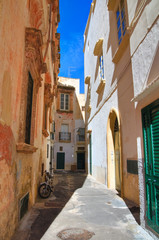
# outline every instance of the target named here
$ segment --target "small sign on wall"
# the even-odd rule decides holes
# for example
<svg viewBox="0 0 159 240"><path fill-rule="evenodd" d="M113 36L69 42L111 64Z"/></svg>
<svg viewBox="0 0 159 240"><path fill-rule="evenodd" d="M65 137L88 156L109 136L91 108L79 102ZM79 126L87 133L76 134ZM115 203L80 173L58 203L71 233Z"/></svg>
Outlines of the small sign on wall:
<svg viewBox="0 0 159 240"><path fill-rule="evenodd" d="M136 160L131 160L127 159L127 172L129 173L138 175L138 161Z"/></svg>

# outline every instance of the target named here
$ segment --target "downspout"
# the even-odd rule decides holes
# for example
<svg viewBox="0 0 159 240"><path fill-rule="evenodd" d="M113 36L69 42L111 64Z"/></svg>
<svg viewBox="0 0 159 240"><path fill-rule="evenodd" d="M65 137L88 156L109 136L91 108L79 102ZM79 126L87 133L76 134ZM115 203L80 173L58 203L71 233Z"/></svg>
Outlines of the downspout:
<svg viewBox="0 0 159 240"><path fill-rule="evenodd" d="M52 4L50 4L50 8L49 17L49 25L48 38L46 47L44 56L43 61L44 62L45 62L47 53L48 52L49 42L50 44L50 39L51 25L51 18L52 8Z"/></svg>

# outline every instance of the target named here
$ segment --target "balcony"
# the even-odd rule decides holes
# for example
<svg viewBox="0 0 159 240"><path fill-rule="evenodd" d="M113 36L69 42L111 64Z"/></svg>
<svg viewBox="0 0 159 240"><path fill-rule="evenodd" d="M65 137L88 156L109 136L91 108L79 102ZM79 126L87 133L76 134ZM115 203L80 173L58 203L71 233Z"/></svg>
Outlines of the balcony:
<svg viewBox="0 0 159 240"><path fill-rule="evenodd" d="M59 141L70 142L71 142L71 133L69 132L59 132Z"/></svg>

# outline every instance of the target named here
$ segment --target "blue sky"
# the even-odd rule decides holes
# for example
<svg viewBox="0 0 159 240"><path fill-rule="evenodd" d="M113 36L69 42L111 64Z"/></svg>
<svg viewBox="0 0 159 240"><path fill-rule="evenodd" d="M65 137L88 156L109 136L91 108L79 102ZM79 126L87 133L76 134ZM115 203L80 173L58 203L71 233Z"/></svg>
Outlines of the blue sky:
<svg viewBox="0 0 159 240"><path fill-rule="evenodd" d="M60 59L61 66L59 76L75 78L80 78L80 92L84 94L84 53L83 55L84 39L83 37L89 13L92 0L79 0L81 1L73 0L59 0L60 8L60 21L59 26L57 31L61 34L60 41L60 47L61 61Z"/></svg>

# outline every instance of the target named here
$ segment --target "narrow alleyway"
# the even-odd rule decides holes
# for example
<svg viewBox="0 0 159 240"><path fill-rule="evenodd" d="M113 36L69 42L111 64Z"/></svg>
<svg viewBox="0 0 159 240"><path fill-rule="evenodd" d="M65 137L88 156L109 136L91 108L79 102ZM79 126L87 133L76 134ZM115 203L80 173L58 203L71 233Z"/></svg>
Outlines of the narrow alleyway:
<svg viewBox="0 0 159 240"><path fill-rule="evenodd" d="M55 175L55 189L54 194L49 199L43 200L38 197L37 202L28 214L24 218L19 228L11 240L61 240L81 240L94 239L98 240L135 239L143 240L151 238L137 223L123 200L118 196L116 192L106 189L105 185L96 182L92 177L88 177L84 174L78 173L59 173ZM135 210L136 217L139 219L138 213L136 211L136 207L130 204L130 208Z"/></svg>

